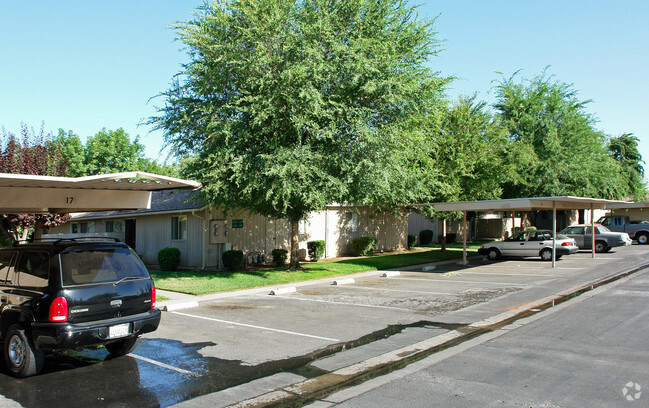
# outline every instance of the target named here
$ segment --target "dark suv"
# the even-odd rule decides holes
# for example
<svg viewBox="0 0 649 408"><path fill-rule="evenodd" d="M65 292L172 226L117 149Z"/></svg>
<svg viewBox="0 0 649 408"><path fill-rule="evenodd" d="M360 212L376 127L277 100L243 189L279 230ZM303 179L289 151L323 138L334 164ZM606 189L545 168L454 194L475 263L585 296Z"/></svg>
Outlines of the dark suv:
<svg viewBox="0 0 649 408"><path fill-rule="evenodd" d="M18 245L0 249L0 335L3 343L5 362L11 374L20 378L37 374L43 366L45 351L81 348L92 345L104 345L111 355L118 356L128 353L134 348L138 335L157 330L160 319L160 312L155 306L156 294L154 284L139 257L126 244L105 240L66 240Z"/></svg>

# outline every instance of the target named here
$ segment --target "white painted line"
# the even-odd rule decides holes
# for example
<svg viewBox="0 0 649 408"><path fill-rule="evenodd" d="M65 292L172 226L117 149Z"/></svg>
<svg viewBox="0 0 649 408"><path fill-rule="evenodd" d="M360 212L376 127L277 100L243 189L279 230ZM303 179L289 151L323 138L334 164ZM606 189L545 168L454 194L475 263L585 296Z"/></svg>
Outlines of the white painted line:
<svg viewBox="0 0 649 408"><path fill-rule="evenodd" d="M273 290L268 294L271 295L279 295L296 292L297 291L296 287L284 287L282 288L278 288Z"/></svg>
<svg viewBox="0 0 649 408"><path fill-rule="evenodd" d="M451 283L457 283L478 284L504 285L515 286L521 286L525 287L530 286L529 284L502 282L477 281L465 280L441 279L434 279L432 275L431 278L427 279L419 278L411 278L405 277L399 278L404 280L421 281L433 282L438 283L446 282Z"/></svg>
<svg viewBox="0 0 649 408"><path fill-rule="evenodd" d="M396 271L390 271L383 273L382 277L388 277L399 276L400 274L400 272Z"/></svg>
<svg viewBox="0 0 649 408"><path fill-rule="evenodd" d="M227 324L270 331L287 334L305 337L336 342L341 341L338 339L330 338L318 336L295 332L277 329L267 327L259 326L224 320L218 319L195 315L188 314L180 312L172 312L172 313L184 316Z"/></svg>
<svg viewBox="0 0 649 408"><path fill-rule="evenodd" d="M466 275L470 274L475 275L486 275L509 276L516 276L527 277L525 276L534 277L561 277L561 275L540 274L516 273L507 273L485 272L471 272L465 270L461 271L461 275Z"/></svg>
<svg viewBox="0 0 649 408"><path fill-rule="evenodd" d="M333 282L333 285L340 285L351 284L355 283L355 279L351 278L348 279L336 280Z"/></svg>
<svg viewBox="0 0 649 408"><path fill-rule="evenodd" d="M428 291L402 290L404 289L394 289L378 287L371 287L357 286L352 287L355 289L373 290L376 291L395 292L414 293L424 294L441 295L454 295L455 293L442 292Z"/></svg>
<svg viewBox="0 0 649 408"><path fill-rule="evenodd" d="M132 357L158 366L184 374L190 375L195 377L199 377L201 376L190 371L186 370L173 366L154 360L141 356L131 353L127 354Z"/></svg>
<svg viewBox="0 0 649 408"><path fill-rule="evenodd" d="M410 309L394 307L387 306L373 305L369 305L352 303L331 301L324 300L303 298L295 297L288 298L281 298L286 299L304 301L329 304L338 305L360 307L371 308L386 309L404 311L408 312L412 312L417 309Z"/></svg>

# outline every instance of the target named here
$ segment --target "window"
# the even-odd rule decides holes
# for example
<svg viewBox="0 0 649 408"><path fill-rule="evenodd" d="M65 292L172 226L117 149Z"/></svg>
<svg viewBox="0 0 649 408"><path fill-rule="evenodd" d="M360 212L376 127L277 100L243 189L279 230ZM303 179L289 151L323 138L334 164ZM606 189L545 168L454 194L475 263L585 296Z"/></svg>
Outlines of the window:
<svg viewBox="0 0 649 408"><path fill-rule="evenodd" d="M299 235L303 235L307 233L307 227L308 223L307 220L300 220L298 223L298 233Z"/></svg>
<svg viewBox="0 0 649 408"><path fill-rule="evenodd" d="M358 213L354 212L348 212L346 214L350 231L354 233L359 231L358 230L358 219L359 221Z"/></svg>
<svg viewBox="0 0 649 408"><path fill-rule="evenodd" d="M94 233L95 231L95 227L94 222L82 222L78 223L75 223L71 224L71 233L75 234L79 233L83 234L90 233Z"/></svg>
<svg viewBox="0 0 649 408"><path fill-rule="evenodd" d="M49 254L45 252L25 252L20 259L16 269L19 274L19 278L18 278L20 286L43 287L48 286L49 268Z"/></svg>
<svg viewBox="0 0 649 408"><path fill-rule="evenodd" d="M584 234L585 230L585 228L583 227L572 227L565 231L569 234Z"/></svg>
<svg viewBox="0 0 649 408"><path fill-rule="evenodd" d="M232 227L233 229L238 228L243 228L244 226L244 220L242 219L233 219L232 222Z"/></svg>
<svg viewBox="0 0 649 408"><path fill-rule="evenodd" d="M178 216L176 217L171 217L171 240L185 240L187 237L187 216Z"/></svg>
<svg viewBox="0 0 649 408"><path fill-rule="evenodd" d="M7 273L11 264L11 262L16 252L3 251L5 252L0 252L0 282L6 282ZM10 283L12 282L7 282Z"/></svg>
<svg viewBox="0 0 649 408"><path fill-rule="evenodd" d="M77 250L70 252L62 253L60 256L62 271L63 285L67 286L105 282L114 282L124 278L148 278L148 272L132 251L126 248L103 248L105 249L82 250Z"/></svg>
<svg viewBox="0 0 649 408"><path fill-rule="evenodd" d="M122 220L117 220L113 221L106 221L106 227L105 232L119 233L123 231L122 224Z"/></svg>

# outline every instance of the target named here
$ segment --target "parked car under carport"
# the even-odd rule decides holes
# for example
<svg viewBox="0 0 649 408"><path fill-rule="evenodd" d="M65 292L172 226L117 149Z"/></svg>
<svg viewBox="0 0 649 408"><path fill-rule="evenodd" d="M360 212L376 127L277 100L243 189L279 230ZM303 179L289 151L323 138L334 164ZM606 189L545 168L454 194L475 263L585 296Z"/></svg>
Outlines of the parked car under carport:
<svg viewBox="0 0 649 408"><path fill-rule="evenodd" d="M608 252L611 248L621 246L631 245L632 241L627 233L612 232L603 225L597 224L595 226L595 245L594 243L595 252L599 253ZM592 229L591 225L581 224L569 226L559 233L574 239L580 249L592 249Z"/></svg>
<svg viewBox="0 0 649 408"><path fill-rule="evenodd" d="M529 230L525 231L521 231L504 240L485 244L479 248L478 253L492 260L502 257L534 257L539 256L542 260L551 261L553 254L552 248L555 241L555 259L560 259L562 255L567 255L576 253L578 249L574 240L566 236L557 234L556 241L553 240L552 231L546 230Z"/></svg>

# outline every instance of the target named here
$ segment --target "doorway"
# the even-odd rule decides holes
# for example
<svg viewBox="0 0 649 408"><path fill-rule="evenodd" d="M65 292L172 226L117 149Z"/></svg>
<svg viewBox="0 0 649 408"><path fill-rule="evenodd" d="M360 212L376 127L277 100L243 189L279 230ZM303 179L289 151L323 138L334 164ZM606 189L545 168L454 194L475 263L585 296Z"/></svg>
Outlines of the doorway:
<svg viewBox="0 0 649 408"><path fill-rule="evenodd" d="M126 219L125 222L125 243L130 247L135 250L136 248L136 219Z"/></svg>

